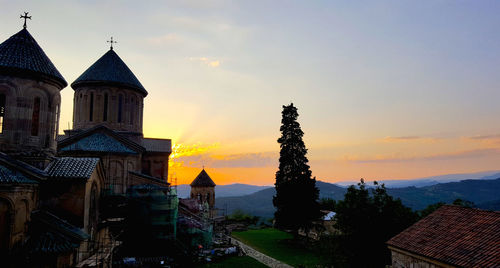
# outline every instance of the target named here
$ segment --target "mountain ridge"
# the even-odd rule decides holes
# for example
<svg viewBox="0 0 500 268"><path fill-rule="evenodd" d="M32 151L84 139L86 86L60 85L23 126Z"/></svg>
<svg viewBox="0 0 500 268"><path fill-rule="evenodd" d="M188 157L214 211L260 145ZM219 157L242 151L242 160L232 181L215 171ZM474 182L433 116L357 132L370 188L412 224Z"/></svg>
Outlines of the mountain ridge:
<svg viewBox="0 0 500 268"><path fill-rule="evenodd" d="M398 188L387 188L387 193L395 198L400 198L405 205L415 210L419 210L438 202L450 203L459 198L465 200L471 201L479 205L484 204L485 207L493 207L498 203L500 188L500 178L495 179L479 180L480 179L463 180L456 182L450 182L421 187L414 186ZM274 207L272 203L272 198L275 193L274 188L268 188L248 195L228 197L216 197L216 207L219 208L221 214L230 214L236 210L239 209L249 214L266 218L273 218L274 211ZM343 199L344 195L348 189L335 184L319 181L316 184L320 192L320 198L331 198L336 200Z"/></svg>

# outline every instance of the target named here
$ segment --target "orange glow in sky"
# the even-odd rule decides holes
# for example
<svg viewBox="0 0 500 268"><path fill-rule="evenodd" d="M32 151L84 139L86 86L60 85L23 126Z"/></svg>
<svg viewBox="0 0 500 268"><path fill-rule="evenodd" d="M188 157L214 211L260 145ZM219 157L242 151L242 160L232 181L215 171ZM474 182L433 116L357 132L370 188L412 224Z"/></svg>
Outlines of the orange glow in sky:
<svg viewBox="0 0 500 268"><path fill-rule="evenodd" d="M282 106L293 102L297 108L313 176L326 182L415 178L445 174L500 170L500 58L500 35L496 34L500 25L500 2L486 1L291 1L284 5L279 1L159 1L73 1L3 1L0 10L0 40L5 40L23 28L18 12L29 11L32 16L27 28L63 76L70 84L109 49L108 39L111 35L119 42L113 47L149 93L144 100L143 130L146 137L171 139L173 146L169 167L169 178L176 177L178 184L190 183L204 166L216 184L243 183L272 186L278 168L280 127ZM61 91L60 132L72 126L74 90L69 86Z"/></svg>

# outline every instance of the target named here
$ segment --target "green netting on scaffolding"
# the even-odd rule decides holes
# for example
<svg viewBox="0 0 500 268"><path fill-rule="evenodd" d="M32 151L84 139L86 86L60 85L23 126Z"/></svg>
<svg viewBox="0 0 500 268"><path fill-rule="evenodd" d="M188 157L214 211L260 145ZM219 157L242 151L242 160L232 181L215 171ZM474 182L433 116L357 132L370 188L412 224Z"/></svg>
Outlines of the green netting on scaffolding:
<svg viewBox="0 0 500 268"><path fill-rule="evenodd" d="M178 224L178 233L177 237L182 243L189 246L193 248L198 248L201 246L205 248L209 248L212 243L213 231L213 227L211 223L202 219L197 219L192 217L188 217L184 215L179 217Z"/></svg>
<svg viewBox="0 0 500 268"><path fill-rule="evenodd" d="M155 185L145 184L133 186L128 190L129 204L129 222L134 226L138 227L140 233L153 239L175 239L177 231L178 203L178 199L176 193L172 191L167 187L163 187Z"/></svg>

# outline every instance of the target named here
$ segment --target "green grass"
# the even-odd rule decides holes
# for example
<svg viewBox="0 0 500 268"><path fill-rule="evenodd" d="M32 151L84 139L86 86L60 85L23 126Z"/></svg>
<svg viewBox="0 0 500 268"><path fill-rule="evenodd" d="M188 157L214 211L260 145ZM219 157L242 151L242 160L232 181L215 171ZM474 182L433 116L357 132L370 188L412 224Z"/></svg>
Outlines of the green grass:
<svg viewBox="0 0 500 268"><path fill-rule="evenodd" d="M295 267L301 265L307 267L316 267L317 265L321 265L320 258L316 253L289 242L294 237L290 234L276 229L268 228L269 229L254 230L250 230L242 232L233 232L232 236L246 244L263 253L285 263Z"/></svg>
<svg viewBox="0 0 500 268"><path fill-rule="evenodd" d="M248 256L240 256L242 257L235 256L231 256L215 263L211 263L198 266L196 267L199 268L231 268L235 267L240 268L266 268L267 266Z"/></svg>

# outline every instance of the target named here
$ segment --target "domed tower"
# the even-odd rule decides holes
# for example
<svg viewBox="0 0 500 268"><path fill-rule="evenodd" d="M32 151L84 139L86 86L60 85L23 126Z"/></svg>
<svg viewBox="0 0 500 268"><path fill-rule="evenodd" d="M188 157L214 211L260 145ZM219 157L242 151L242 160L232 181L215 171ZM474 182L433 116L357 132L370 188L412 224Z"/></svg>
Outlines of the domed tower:
<svg viewBox="0 0 500 268"><path fill-rule="evenodd" d="M61 97L59 92L68 84L25 27L23 29L0 44L0 151L8 153L14 156L17 155L32 164L43 167L45 161L56 153L56 138L58 130Z"/></svg>
<svg viewBox="0 0 500 268"><path fill-rule="evenodd" d="M110 50L101 57L71 84L75 92L74 97L73 130L84 130L99 125L104 125L109 128L119 132L131 138L142 138L143 116L143 100L148 93L136 77L119 56L114 52L112 45Z"/></svg>
<svg viewBox="0 0 500 268"><path fill-rule="evenodd" d="M204 169L203 169L190 185L191 187L191 191L190 195L191 199L196 199L200 201L200 203L208 203L210 211L214 209L215 203L215 193L214 189L216 185Z"/></svg>

